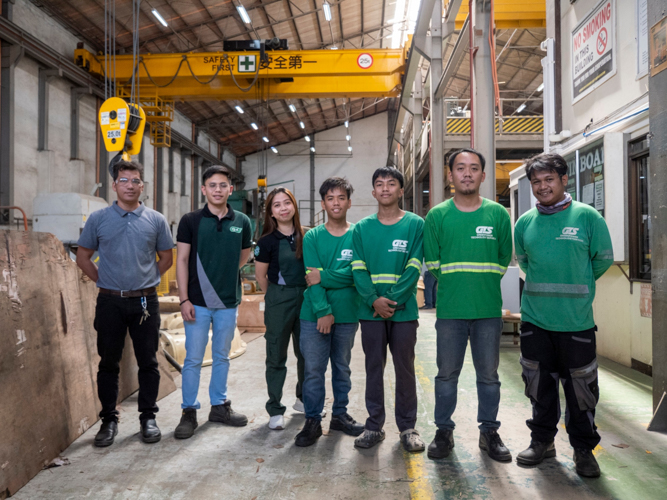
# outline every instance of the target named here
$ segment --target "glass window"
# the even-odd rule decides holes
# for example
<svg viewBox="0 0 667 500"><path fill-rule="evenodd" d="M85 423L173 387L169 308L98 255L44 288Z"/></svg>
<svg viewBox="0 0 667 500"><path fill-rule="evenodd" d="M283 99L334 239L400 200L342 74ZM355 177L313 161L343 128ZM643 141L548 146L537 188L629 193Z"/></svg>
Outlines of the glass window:
<svg viewBox="0 0 667 500"><path fill-rule="evenodd" d="M578 152L579 176L579 187L576 199L595 208L604 216L604 152L603 139L581 148Z"/></svg>
<svg viewBox="0 0 667 500"><path fill-rule="evenodd" d="M651 228L651 220L649 210L649 185L650 181L649 168L648 139L644 137L629 144L630 160L629 184L630 216L630 278L639 281L651 281L651 248L650 244Z"/></svg>

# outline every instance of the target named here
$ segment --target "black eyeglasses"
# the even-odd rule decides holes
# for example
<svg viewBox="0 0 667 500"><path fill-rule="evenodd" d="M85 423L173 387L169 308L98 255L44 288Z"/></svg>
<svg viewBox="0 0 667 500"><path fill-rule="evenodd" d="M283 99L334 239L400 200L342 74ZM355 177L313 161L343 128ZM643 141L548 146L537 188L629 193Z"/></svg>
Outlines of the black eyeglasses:
<svg viewBox="0 0 667 500"><path fill-rule="evenodd" d="M123 177L122 178L118 178L116 182L119 184L127 184L128 182L132 182L135 186L139 186L144 183L141 179L137 178L130 179Z"/></svg>

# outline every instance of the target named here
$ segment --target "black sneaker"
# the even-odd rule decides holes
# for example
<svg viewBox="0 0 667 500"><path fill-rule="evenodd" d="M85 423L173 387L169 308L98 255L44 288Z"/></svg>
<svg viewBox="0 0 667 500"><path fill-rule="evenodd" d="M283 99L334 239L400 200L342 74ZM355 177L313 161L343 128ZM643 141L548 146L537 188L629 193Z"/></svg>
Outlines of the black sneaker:
<svg viewBox="0 0 667 500"><path fill-rule="evenodd" d="M156 419L146 419L140 421L141 438L144 443L155 443L160 441L161 437L161 432L159 428L156 423Z"/></svg>
<svg viewBox="0 0 667 500"><path fill-rule="evenodd" d="M94 439L94 445L97 447L105 447L109 446L113 443L118 431L118 426L116 420L111 420L109 421L103 421L100 429L96 435Z"/></svg>
<svg viewBox="0 0 667 500"><path fill-rule="evenodd" d="M340 415L333 415L330 422L330 430L338 430L343 432L351 436L358 436L362 434L364 430L364 425L355 421L348 413L345 413Z"/></svg>
<svg viewBox="0 0 667 500"><path fill-rule="evenodd" d="M357 437L354 443L355 447L364 448L370 448L376 445L385 439L385 434L384 430L376 431L372 431L366 429L361 436Z"/></svg>
<svg viewBox="0 0 667 500"><path fill-rule="evenodd" d="M579 475L584 477L595 478L600 476L600 469L595 457L592 453L592 450L587 449L575 448L573 458L576 467L576 471Z"/></svg>
<svg viewBox="0 0 667 500"><path fill-rule="evenodd" d="M519 464L531 466L540 464L545 458L552 458L556 456L554 441L548 442L542 442L531 440L529 447L525 450L519 453L516 460Z"/></svg>
<svg viewBox="0 0 667 500"><path fill-rule="evenodd" d="M493 429L486 432L480 432L479 444L479 448L486 451L491 459L501 462L507 462L512 460L512 456L509 450L505 446L496 429Z"/></svg>
<svg viewBox="0 0 667 500"><path fill-rule="evenodd" d="M247 425L248 421L247 416L234 412L231 407L231 400L226 400L224 404L212 406L209 415L209 421L214 422L218 422L232 426L241 427Z"/></svg>
<svg viewBox="0 0 667 500"><path fill-rule="evenodd" d="M434 438L428 447L427 457L431 459L440 459L448 457L455 445L453 435L453 431L448 429L438 429Z"/></svg>
<svg viewBox="0 0 667 500"><path fill-rule="evenodd" d="M307 447L313 445L322 434L321 422L313 418L307 418L304 426L300 433L295 438L295 445L301 447Z"/></svg>
<svg viewBox="0 0 667 500"><path fill-rule="evenodd" d="M174 437L178 439L186 439L192 437L196 428L198 427L198 424L196 414L196 409L192 408L187 408L182 410L182 416L180 422L176 428L174 432Z"/></svg>

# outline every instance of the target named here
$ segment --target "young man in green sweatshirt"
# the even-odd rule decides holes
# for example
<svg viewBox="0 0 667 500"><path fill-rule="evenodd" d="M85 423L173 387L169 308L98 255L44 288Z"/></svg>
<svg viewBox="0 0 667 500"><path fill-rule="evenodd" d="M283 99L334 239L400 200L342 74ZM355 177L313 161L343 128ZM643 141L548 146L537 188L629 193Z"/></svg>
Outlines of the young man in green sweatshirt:
<svg viewBox="0 0 667 500"><path fill-rule="evenodd" d="M304 428L296 437L295 444L303 447L313 445L322 434L321 421L325 397L325 373L330 359L332 370L332 385L334 398L330 430L339 430L349 435L358 436L363 432L363 424L358 423L347 413L348 397L351 388L350 369L351 352L358 327L357 311L360 298L354 286L351 267L353 258L352 241L353 225L346 221L346 214L351 205L351 195L354 189L346 178L334 177L325 180L320 189L321 204L327 215L327 222L308 231L304 236L303 245L304 264L308 268L306 279L309 286L305 292L300 317L301 326L300 347L305 362L303 390L303 400L306 417Z"/></svg>
<svg viewBox="0 0 667 500"><path fill-rule="evenodd" d="M512 255L511 224L507 209L495 202L479 196L479 188L485 177L485 160L482 154L472 149L464 149L451 154L449 161L449 179L455 187L455 197L432 208L426 217L424 243L426 265L438 280L438 291L436 303L437 358L438 374L435 379L435 422L438 428L434 439L428 449L428 458L437 459L448 457L454 445L453 431L455 424L452 418L457 402L457 385L469 339L477 379L479 446L494 460L511 462L511 453L504 445L497 431L500 425L497 416L500 399L500 383L497 371L503 322L501 318L502 299L500 283Z"/></svg>
<svg viewBox="0 0 667 500"><path fill-rule="evenodd" d="M355 447L372 448L386 437L383 428L385 418L383 373L387 357L387 345L391 352L396 375L395 416L403 449L412 452L424 451L424 444L415 428L417 413L417 400L414 364L414 349L419 316L416 293L423 255L423 221L419 216L399 209L399 201L403 194L403 176L395 167L380 167L373 175L373 196L378 202L378 212L359 221L355 226L353 234L354 259L352 263L354 282L362 301L359 313L367 379L365 397L369 416L366 421L364 434L355 440Z"/></svg>
<svg viewBox="0 0 667 500"><path fill-rule="evenodd" d="M515 227L515 249L518 263L526 275L521 305L521 362L527 397L532 401L533 413L527 424L531 431L531 446L517 455L517 462L526 465L537 465L545 458L556 456L554 441L560 416L559 379L563 385L566 401L566 415L565 424L574 453L577 474L587 477L599 477L600 470L592 451L601 440L594 423L595 409L599 396L596 353L596 339L592 305L595 294L595 282L613 263L612 242L604 219L593 207L573 200L566 190L568 169L565 160L558 154L541 154L526 162L526 173L538 204L518 220Z"/></svg>

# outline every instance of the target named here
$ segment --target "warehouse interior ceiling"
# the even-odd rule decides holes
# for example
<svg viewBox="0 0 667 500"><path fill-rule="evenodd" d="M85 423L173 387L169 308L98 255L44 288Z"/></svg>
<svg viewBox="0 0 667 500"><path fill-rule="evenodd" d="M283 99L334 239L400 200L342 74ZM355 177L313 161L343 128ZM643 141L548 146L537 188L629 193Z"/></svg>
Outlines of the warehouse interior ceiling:
<svg viewBox="0 0 667 500"><path fill-rule="evenodd" d="M373 49L392 48L392 36L396 30L406 31L409 6L415 1L377 0L331 0L331 21L326 21L321 0L246 0L234 2L230 0L142 0L139 27L140 53L209 52L223 50L223 41L278 38L287 39L290 50ZM250 98L244 101L211 101L177 102L175 107L187 117L239 157L265 149L267 145L261 141L264 134L270 137L273 146L301 139L305 136L342 125L346 120L353 121L398 108L398 98L336 98L271 100L267 103ZM498 30L497 35L497 63L501 98L518 100L503 102L504 114L512 114L520 105L523 99L528 99L523 113L541 113L541 98L536 91L542 80L541 58L545 55L538 46L545 37L544 28ZM102 53L105 45L105 0L31 0L95 50ZM115 0L116 24L117 53L132 53L132 0ZM464 57L455 76L449 83L444 96L466 99L469 94L468 60ZM236 6L243 4L251 20L250 24L244 23ZM445 49L445 62L456 41L456 35L451 37ZM152 13L155 8L165 20L168 26L163 26ZM265 124L263 133L250 127L255 121ZM398 3L404 5L404 13L401 17L395 12ZM245 109L242 115L234 109L237 105Z"/></svg>

